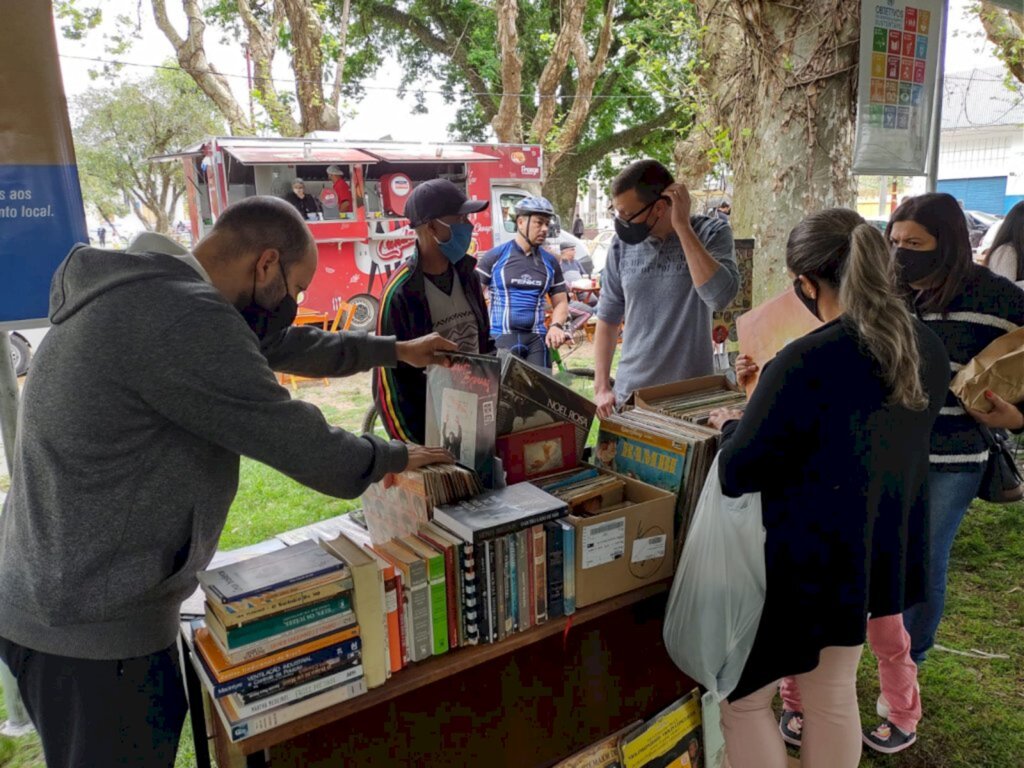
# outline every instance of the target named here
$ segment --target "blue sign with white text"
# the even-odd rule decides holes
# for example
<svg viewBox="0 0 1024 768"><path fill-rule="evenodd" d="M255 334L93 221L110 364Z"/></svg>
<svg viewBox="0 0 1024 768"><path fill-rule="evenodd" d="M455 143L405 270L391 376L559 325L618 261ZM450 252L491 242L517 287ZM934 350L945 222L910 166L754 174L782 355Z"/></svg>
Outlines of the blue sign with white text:
<svg viewBox="0 0 1024 768"><path fill-rule="evenodd" d="M76 165L0 165L0 327L22 324L26 321L41 320L48 316L49 290L53 273L75 244L89 242L84 216L83 206Z"/></svg>

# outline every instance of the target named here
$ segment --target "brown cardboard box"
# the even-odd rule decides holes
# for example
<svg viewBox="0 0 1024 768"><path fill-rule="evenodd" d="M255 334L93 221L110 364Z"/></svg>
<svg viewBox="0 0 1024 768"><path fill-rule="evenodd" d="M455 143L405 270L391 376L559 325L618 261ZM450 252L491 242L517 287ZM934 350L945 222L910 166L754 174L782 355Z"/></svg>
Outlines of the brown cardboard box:
<svg viewBox="0 0 1024 768"><path fill-rule="evenodd" d="M639 389L633 392L628 402L638 408L653 410L649 404L650 401L666 397L717 388L738 392L743 391L724 375L712 375L703 377L684 380L662 385Z"/></svg>
<svg viewBox="0 0 1024 768"><path fill-rule="evenodd" d="M619 475L626 483L626 500L633 502L630 506L589 517L568 516L567 521L576 528L575 590L577 607L583 607L671 576L674 562L673 520L676 499L673 494L625 476Z"/></svg>

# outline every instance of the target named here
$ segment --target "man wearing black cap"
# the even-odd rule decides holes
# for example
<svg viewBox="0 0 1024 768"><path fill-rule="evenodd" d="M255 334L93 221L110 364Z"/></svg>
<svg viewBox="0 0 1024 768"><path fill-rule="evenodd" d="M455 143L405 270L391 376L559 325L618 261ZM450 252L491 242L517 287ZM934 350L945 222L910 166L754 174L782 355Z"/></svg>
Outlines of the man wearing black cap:
<svg viewBox="0 0 1024 768"><path fill-rule="evenodd" d="M446 179L435 179L416 185L406 202L405 213L416 233L416 251L392 276L382 294L377 334L394 336L399 340L414 339L435 331L456 344L462 352L492 354L494 350L483 293L475 270L477 261L468 255L474 230L468 216L487 209L489 201L469 200L459 187ZM425 428L426 377L423 370L400 364L398 368L374 370L374 391L377 408L388 434L409 442L423 444Z"/></svg>

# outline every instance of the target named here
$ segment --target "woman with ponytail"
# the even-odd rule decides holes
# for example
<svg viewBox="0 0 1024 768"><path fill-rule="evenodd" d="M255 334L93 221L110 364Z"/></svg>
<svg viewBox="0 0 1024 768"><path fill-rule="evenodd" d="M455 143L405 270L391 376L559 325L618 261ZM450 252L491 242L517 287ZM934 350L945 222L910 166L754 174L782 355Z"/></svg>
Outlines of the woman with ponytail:
<svg viewBox="0 0 1024 768"><path fill-rule="evenodd" d="M855 681L868 616L895 616L924 596L925 489L929 435L949 385L948 360L939 338L911 315L897 289L886 244L880 234L852 210L831 209L806 217L789 235L786 258L797 296L825 325L786 346L765 369L744 413L722 409L713 414L712 423L723 430L718 476L726 495L761 492L767 584L766 600L753 647L737 687L722 705L722 721L731 768L785 768L787 751L770 705L781 677L795 675L805 702L802 767L853 768L860 762L861 736Z"/></svg>

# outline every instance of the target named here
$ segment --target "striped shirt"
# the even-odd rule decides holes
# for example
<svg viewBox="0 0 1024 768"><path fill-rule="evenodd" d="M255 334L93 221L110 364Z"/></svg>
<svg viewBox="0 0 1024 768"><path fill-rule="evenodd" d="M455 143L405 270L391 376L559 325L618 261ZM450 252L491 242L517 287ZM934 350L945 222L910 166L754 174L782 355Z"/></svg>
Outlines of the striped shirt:
<svg viewBox="0 0 1024 768"><path fill-rule="evenodd" d="M491 334L495 337L516 331L545 334L545 297L567 292L561 268L557 258L542 248L535 249L533 253L527 255L514 239L485 253L476 268L482 283L490 289L490 318Z"/></svg>
<svg viewBox="0 0 1024 768"><path fill-rule="evenodd" d="M921 318L943 341L950 358L950 378L994 340L1024 325L1024 291L1009 281L978 265L973 265L965 280L963 289L942 313L929 312L921 314ZM932 469L952 472L975 471L988 460L988 452L986 442L973 419L951 391L947 391L946 400L932 433L930 455Z"/></svg>

